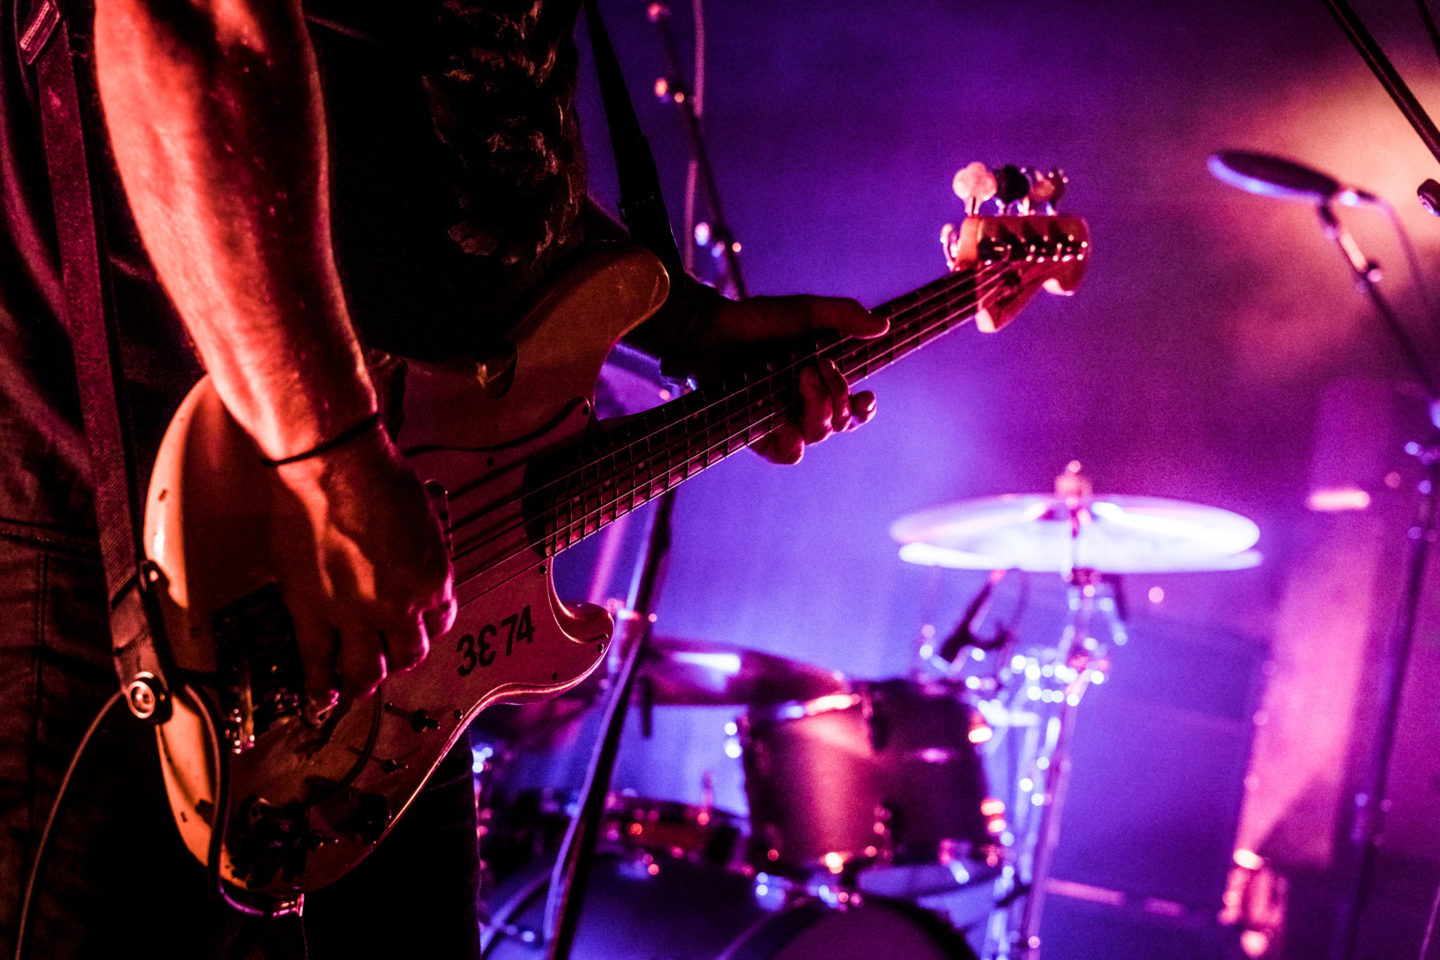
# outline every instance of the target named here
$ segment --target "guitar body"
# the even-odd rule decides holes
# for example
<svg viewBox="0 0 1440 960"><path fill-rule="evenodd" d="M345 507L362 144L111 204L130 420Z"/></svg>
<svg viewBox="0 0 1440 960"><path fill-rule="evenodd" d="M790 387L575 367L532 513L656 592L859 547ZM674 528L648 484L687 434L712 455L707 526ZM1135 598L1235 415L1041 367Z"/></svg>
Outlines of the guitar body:
<svg viewBox="0 0 1440 960"><path fill-rule="evenodd" d="M619 248L586 258L535 306L513 335L514 354L484 368L472 362L429 364L383 358L374 366L391 435L420 477L447 491L458 604L458 621L416 669L387 678L373 696L342 703L323 717L304 717L301 680L283 597L276 586L267 517L280 488L253 445L225 410L208 379L196 386L171 423L158 458L145 511L145 550L162 574L161 606L178 680L189 692L176 698L174 716L156 731L169 802L186 845L204 863L218 850L219 874L227 883L271 901L289 902L344 875L382 840L477 713L494 701L521 702L549 697L573 687L605 660L612 619L599 607L566 607L553 591L549 558L537 542L523 493L530 464L574 442L593 422L592 389L610 347L663 303L669 282L657 259L635 248ZM221 758L209 748L211 727L217 729Z"/></svg>

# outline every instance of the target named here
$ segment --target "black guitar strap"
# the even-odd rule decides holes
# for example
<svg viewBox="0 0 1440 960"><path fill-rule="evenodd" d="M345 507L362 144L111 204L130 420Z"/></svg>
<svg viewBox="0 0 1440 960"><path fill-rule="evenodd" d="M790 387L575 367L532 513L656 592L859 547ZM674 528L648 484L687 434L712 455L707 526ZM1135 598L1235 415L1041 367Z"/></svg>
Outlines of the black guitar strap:
<svg viewBox="0 0 1440 960"><path fill-rule="evenodd" d="M144 557L141 524L141 491L110 288L102 211L92 188L108 145L91 120L100 116L87 31L71 31L67 17L89 24L92 13L87 0L69 3L64 11L57 0L38 0L18 37L23 62L36 70L42 129L58 237L67 314L65 322L73 348L84 428L89 447L95 494L95 510L107 583L113 659L126 700L135 717L159 723L171 716L171 689L166 678L167 658L154 591L161 586L159 571Z"/></svg>
<svg viewBox="0 0 1440 960"><path fill-rule="evenodd" d="M587 25L594 54L596 72L610 136L620 190L620 213L634 241L657 255L670 275L672 296L681 288L684 275L683 263L668 216L652 151L639 123L614 51L605 29L595 0L584 0Z"/></svg>

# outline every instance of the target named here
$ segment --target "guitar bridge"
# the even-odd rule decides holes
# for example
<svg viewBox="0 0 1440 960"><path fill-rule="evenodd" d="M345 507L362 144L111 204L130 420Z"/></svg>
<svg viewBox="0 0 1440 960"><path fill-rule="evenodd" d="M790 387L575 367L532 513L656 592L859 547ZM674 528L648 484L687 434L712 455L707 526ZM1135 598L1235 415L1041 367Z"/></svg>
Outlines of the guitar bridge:
<svg viewBox="0 0 1440 960"><path fill-rule="evenodd" d="M258 738L282 719L299 714L303 697L303 679L292 619L276 585L270 584L217 611L213 623L213 634L217 647L222 734L233 752L239 754L251 749Z"/></svg>

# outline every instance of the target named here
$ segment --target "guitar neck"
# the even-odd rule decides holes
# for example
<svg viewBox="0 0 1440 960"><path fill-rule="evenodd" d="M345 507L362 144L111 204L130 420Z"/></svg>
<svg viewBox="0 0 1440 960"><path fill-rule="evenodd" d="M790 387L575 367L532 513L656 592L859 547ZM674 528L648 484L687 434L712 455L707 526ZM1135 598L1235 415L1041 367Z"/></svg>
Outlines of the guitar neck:
<svg viewBox="0 0 1440 960"><path fill-rule="evenodd" d="M918 290L880 305L873 312L891 323L886 334L872 339L826 337L809 348L734 378L709 385L624 422L571 449L536 473L542 480L527 498L527 514L537 520L546 553L557 553L764 436L798 410L797 371L814 360L832 360L850 383L871 375L972 318L978 302L976 268L966 268L948 274Z"/></svg>

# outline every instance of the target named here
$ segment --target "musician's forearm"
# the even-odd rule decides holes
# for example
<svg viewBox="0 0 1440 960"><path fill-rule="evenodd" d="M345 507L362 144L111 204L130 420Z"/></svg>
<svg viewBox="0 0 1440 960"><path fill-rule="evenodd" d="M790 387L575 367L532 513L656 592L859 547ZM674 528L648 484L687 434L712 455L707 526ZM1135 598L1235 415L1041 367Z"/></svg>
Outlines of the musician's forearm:
<svg viewBox="0 0 1440 960"><path fill-rule="evenodd" d="M96 0L96 60L99 86L116 159L139 228L166 288L184 319L226 405L272 458L298 452L336 434L374 409L375 399L350 325L333 260L329 230L324 122L315 63L297 2Z"/></svg>

